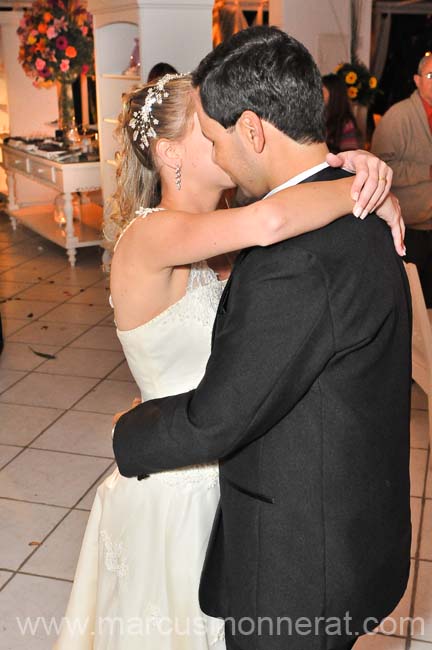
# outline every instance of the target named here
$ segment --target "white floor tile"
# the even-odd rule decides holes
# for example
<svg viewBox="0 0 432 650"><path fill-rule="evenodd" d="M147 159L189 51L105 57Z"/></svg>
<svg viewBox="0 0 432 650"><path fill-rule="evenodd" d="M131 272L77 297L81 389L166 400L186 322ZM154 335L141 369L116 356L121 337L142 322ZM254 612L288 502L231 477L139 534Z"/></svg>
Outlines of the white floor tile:
<svg viewBox="0 0 432 650"><path fill-rule="evenodd" d="M104 380L75 405L74 409L81 411L90 411L98 413L105 413L112 414L129 409L134 399L140 395L139 390L135 383L122 381Z"/></svg>
<svg viewBox="0 0 432 650"><path fill-rule="evenodd" d="M410 468L411 492L411 496L423 497L424 485L426 473L427 457L427 451L420 449L411 449Z"/></svg>
<svg viewBox="0 0 432 650"><path fill-rule="evenodd" d="M90 510L93 504L96 493L98 487L107 477L111 475L115 468L117 466L113 463L96 482L95 484L76 506L77 508L81 508L86 510Z"/></svg>
<svg viewBox="0 0 432 650"><path fill-rule="evenodd" d="M66 515L67 510L63 508L22 502L1 498L0 503L0 517L2 524L0 539L0 566L5 569L17 570L21 563L34 552L35 548L31 542L41 542L61 519Z"/></svg>
<svg viewBox="0 0 432 650"><path fill-rule="evenodd" d="M2 273L0 277L0 281L23 282L31 284L37 283L47 277L46 272L43 276L38 274L37 270L32 268L27 263L11 269L10 269Z"/></svg>
<svg viewBox="0 0 432 650"><path fill-rule="evenodd" d="M427 410L428 406L427 396L424 392L415 382L412 386L412 398L411 405L412 409L422 409Z"/></svg>
<svg viewBox="0 0 432 650"><path fill-rule="evenodd" d="M6 338L10 337L14 333L21 329L27 325L28 325L28 321L24 319L20 319L4 318L2 316L2 324L3 336Z"/></svg>
<svg viewBox="0 0 432 650"><path fill-rule="evenodd" d="M82 304L77 304L65 303L41 317L41 321L74 323L81 324L94 325L100 322L108 314L111 309L110 307Z"/></svg>
<svg viewBox="0 0 432 650"><path fill-rule="evenodd" d="M0 372L2 375L5 370L15 370L28 371L33 370L42 364L46 360L34 352L44 353L54 355L60 348L60 346L44 345L39 344L35 346L23 343L16 343L6 340L4 349L0 356Z"/></svg>
<svg viewBox="0 0 432 650"><path fill-rule="evenodd" d="M39 344L64 346L68 344L73 340L83 334L89 327L85 325L61 323L54 323L37 321L26 325L26 326L8 338L13 342L22 342L34 345L39 345Z"/></svg>
<svg viewBox="0 0 432 650"><path fill-rule="evenodd" d="M7 369L1 371L0 376L0 393L1 393L16 383L26 375L26 372L15 370L5 370Z"/></svg>
<svg viewBox="0 0 432 650"><path fill-rule="evenodd" d="M68 300L79 292L79 287L67 286L47 283L49 284L39 284L31 287L20 294L21 297L26 300L31 300L52 301L63 302Z"/></svg>
<svg viewBox="0 0 432 650"><path fill-rule="evenodd" d="M74 411L68 411L41 436L33 443L32 447L75 453L79 453L105 457L113 457L112 442L112 415Z"/></svg>
<svg viewBox="0 0 432 650"><path fill-rule="evenodd" d="M71 507L83 496L88 489L107 468L111 461L94 457L84 456L33 449L27 449L0 472L0 497L12 498L52 505Z"/></svg>
<svg viewBox="0 0 432 650"><path fill-rule="evenodd" d="M51 424L62 412L62 410L43 407L35 407L0 403L0 443L24 446L28 444L39 434Z"/></svg>
<svg viewBox="0 0 432 650"><path fill-rule="evenodd" d="M45 406L63 409L69 408L92 388L98 381L97 379L63 376L59 379L56 375L44 374L37 372L32 372L14 386L0 395L0 402L39 406Z"/></svg>
<svg viewBox="0 0 432 650"><path fill-rule="evenodd" d="M69 302L74 304L75 303L80 303L94 305L100 305L105 306L109 304L109 291L102 287L93 288L91 287L73 297Z"/></svg>
<svg viewBox="0 0 432 650"><path fill-rule="evenodd" d="M428 560L432 560L432 500L427 499L425 503L421 535L420 556L419 554L420 559Z"/></svg>
<svg viewBox="0 0 432 650"><path fill-rule="evenodd" d="M5 302L0 305L0 311L5 318L12 318L25 319L29 322L39 317L53 309L58 304L55 302L31 301L14 298Z"/></svg>
<svg viewBox="0 0 432 650"><path fill-rule="evenodd" d="M354 646L354 650L405 650L406 643L406 639L385 635L378 634L376 635L367 635L360 637Z"/></svg>
<svg viewBox="0 0 432 650"><path fill-rule="evenodd" d="M81 546L89 513L82 511L71 511L68 515L40 547L36 551L21 569L22 571L52 577L73 580Z"/></svg>
<svg viewBox="0 0 432 650"><path fill-rule="evenodd" d="M9 580L12 575L12 572L4 570L0 570L0 588Z"/></svg>
<svg viewBox="0 0 432 650"><path fill-rule="evenodd" d="M414 618L419 617L424 620L424 634L422 634L421 625L416 622L412 636L416 639L432 642L432 562L419 562L419 571L415 598L414 603Z"/></svg>
<svg viewBox="0 0 432 650"><path fill-rule="evenodd" d="M428 498L432 498L432 473L431 460L432 456L430 456L427 470L427 474L426 491L425 496Z"/></svg>
<svg viewBox="0 0 432 650"><path fill-rule="evenodd" d="M413 640L415 641L411 641L410 649L408 650L432 650L432 646L431 644L426 642L417 641Z"/></svg>
<svg viewBox="0 0 432 650"><path fill-rule="evenodd" d="M5 465L19 453L23 449L18 446L4 445L0 444L0 469Z"/></svg>
<svg viewBox="0 0 432 650"><path fill-rule="evenodd" d="M81 349L72 347L68 347L57 354L55 360L47 360L37 371L46 373L97 378L103 378L121 363L124 358L124 354L119 351L104 351L89 349Z"/></svg>
<svg viewBox="0 0 432 650"><path fill-rule="evenodd" d="M7 299L12 297L22 292L31 285L28 283L24 283L4 281L0 280L0 299Z"/></svg>
<svg viewBox="0 0 432 650"><path fill-rule="evenodd" d="M102 350L121 350L122 348L114 328L100 326L96 326L71 343L71 347L95 349Z"/></svg>
<svg viewBox="0 0 432 650"><path fill-rule="evenodd" d="M86 288L97 283L103 279L104 274L101 268L83 268L79 265L74 268L70 267L57 274L53 279L60 284L78 286L81 288Z"/></svg>
<svg viewBox="0 0 432 650"><path fill-rule="evenodd" d="M415 497L411 497L411 512L412 534L411 553L411 557L415 557L418 547L418 542L420 519L421 515L422 503L422 499Z"/></svg>
<svg viewBox="0 0 432 650"><path fill-rule="evenodd" d="M111 312L100 324L101 326L105 326L115 328L116 326L115 322L114 321L114 317L112 309L111 308Z"/></svg>
<svg viewBox="0 0 432 650"><path fill-rule="evenodd" d="M129 366L125 360L121 365L112 372L108 377L108 379L123 381L130 381L134 382L135 381L129 369Z"/></svg>
<svg viewBox="0 0 432 650"><path fill-rule="evenodd" d="M0 593L0 610L2 614L2 649L7 650L49 650L53 645L57 635L53 629L50 634L47 629L40 625L32 633L27 629L24 634L18 623L25 625L26 618L35 624L43 618L49 623L56 621L59 627L64 614L69 596L72 583L53 579L22 575L16 575Z"/></svg>
<svg viewBox="0 0 432 650"><path fill-rule="evenodd" d="M427 449L429 445L429 424L428 411L422 410L413 410L411 413L411 439L410 443L412 447Z"/></svg>

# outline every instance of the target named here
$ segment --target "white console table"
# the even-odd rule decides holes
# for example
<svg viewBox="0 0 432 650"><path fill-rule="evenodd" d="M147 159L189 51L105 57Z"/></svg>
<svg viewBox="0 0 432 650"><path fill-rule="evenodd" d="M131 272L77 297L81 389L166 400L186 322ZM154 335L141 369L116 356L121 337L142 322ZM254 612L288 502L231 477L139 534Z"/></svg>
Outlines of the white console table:
<svg viewBox="0 0 432 650"><path fill-rule="evenodd" d="M9 195L8 210L14 230L19 222L51 241L66 249L71 266L75 266L77 248L82 247L103 245L102 227L103 215L102 207L92 203L82 205L80 222L73 222L72 193L77 192L88 192L100 189L100 162L60 163L10 145L1 145L3 157L2 167L6 170ZM60 192L64 198L65 227L61 227L54 220L54 204L34 204L23 206L18 205L16 198L15 183L15 174L21 174Z"/></svg>

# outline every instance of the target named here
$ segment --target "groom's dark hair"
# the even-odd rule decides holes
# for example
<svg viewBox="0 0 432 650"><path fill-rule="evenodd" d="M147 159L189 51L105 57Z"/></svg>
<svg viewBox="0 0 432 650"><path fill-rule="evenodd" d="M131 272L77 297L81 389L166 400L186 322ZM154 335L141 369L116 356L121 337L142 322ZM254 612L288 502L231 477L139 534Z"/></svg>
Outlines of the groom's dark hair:
<svg viewBox="0 0 432 650"><path fill-rule="evenodd" d="M243 30L221 44L204 58L192 75L193 86L199 88L202 105L207 114L226 128L233 127L245 109L252 111L297 142L307 144L325 141L324 110L321 75L311 55L304 45L278 28L259 26Z"/></svg>

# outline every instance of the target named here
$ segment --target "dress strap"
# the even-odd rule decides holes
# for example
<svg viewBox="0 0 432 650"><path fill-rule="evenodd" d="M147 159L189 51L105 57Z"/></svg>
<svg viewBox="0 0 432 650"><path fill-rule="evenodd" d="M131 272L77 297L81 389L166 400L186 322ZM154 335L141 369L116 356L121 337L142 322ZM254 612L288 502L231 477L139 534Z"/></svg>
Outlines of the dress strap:
<svg viewBox="0 0 432 650"><path fill-rule="evenodd" d="M130 226L132 225L137 218L146 218L150 214L155 212L159 212L165 210L165 208L145 208L141 207L135 212L136 216L130 220L120 233L114 247L114 253L121 239Z"/></svg>

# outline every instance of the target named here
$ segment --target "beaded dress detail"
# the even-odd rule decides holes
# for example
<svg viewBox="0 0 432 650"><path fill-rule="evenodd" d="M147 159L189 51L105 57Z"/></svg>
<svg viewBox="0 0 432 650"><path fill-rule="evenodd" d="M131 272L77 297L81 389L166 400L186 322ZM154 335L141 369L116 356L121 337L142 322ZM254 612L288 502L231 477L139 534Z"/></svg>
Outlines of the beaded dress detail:
<svg viewBox="0 0 432 650"><path fill-rule="evenodd" d="M209 617L201 612L198 599L199 581L216 508L219 500L218 464L214 463L161 472L141 481L122 477L116 469L98 488L85 534L66 617L68 624L63 626L55 650L225 650L223 620ZM210 352L212 327L224 284L204 261L192 265L186 291L183 297L147 323L130 330L116 330L143 401L189 391L197 386L203 376ZM70 632L75 620L76 627L87 625L85 633L77 637ZM143 209L137 218L146 216L151 212Z"/></svg>

